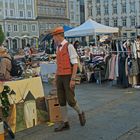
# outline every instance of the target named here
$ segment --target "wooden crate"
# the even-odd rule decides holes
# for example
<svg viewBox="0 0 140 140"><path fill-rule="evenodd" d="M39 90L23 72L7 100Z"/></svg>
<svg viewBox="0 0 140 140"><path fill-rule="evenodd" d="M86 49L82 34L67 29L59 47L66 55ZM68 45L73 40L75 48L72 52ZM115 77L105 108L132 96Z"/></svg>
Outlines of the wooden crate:
<svg viewBox="0 0 140 140"><path fill-rule="evenodd" d="M49 121L52 122L57 122L62 121L62 115L61 117L60 107L57 96L55 95L50 95L52 96L47 96L46 99L47 106L49 115Z"/></svg>

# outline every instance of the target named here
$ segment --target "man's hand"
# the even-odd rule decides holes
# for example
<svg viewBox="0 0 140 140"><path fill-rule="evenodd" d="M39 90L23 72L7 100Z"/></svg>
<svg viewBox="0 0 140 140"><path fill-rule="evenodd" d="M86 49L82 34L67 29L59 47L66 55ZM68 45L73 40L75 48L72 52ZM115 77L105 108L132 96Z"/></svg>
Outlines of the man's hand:
<svg viewBox="0 0 140 140"><path fill-rule="evenodd" d="M72 80L70 82L70 89L73 90L75 89L75 82L76 81Z"/></svg>

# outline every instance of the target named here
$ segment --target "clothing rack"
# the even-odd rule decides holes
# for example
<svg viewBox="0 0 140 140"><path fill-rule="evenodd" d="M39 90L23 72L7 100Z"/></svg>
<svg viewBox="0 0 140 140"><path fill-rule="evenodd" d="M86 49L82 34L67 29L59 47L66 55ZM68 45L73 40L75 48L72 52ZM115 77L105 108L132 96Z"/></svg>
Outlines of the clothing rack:
<svg viewBox="0 0 140 140"><path fill-rule="evenodd" d="M119 54L124 53L122 54L127 53L133 54L133 51L109 51L104 54L111 54L112 53Z"/></svg>
<svg viewBox="0 0 140 140"><path fill-rule="evenodd" d="M108 51L111 52L131 52L129 51Z"/></svg>
<svg viewBox="0 0 140 140"><path fill-rule="evenodd" d="M134 37L119 37L111 39L114 41L114 40L119 41L121 41L125 39L126 40L135 40Z"/></svg>

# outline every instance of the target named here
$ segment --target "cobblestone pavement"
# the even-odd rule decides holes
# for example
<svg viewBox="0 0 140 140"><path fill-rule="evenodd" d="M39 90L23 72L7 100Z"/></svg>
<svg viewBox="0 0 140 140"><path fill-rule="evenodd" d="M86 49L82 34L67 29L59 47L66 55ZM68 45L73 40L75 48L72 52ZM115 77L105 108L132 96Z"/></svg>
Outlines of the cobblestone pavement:
<svg viewBox="0 0 140 140"><path fill-rule="evenodd" d="M115 87L110 87L108 84L98 85L92 83L90 84L82 84L76 87L76 97L82 109L85 111L87 120L86 126L81 127L79 123L78 116L71 107L68 108L69 112L69 118L71 129L67 131L59 132L57 133L53 132L54 127L48 127L47 124L39 125L33 128L29 129L16 133L16 140L140 140L140 93L139 89L134 89L130 88L126 89L122 89ZM46 95L52 87L48 85L44 85L45 93Z"/></svg>

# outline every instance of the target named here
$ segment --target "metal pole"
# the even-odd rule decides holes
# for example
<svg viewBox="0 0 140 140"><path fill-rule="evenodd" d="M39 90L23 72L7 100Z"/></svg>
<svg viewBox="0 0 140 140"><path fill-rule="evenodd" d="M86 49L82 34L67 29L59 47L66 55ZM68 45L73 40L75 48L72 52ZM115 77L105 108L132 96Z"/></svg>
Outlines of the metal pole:
<svg viewBox="0 0 140 140"><path fill-rule="evenodd" d="M138 28L137 25L138 27L137 16L137 9L136 11L136 37L138 34Z"/></svg>
<svg viewBox="0 0 140 140"><path fill-rule="evenodd" d="M96 31L95 33L95 46L97 41L96 38Z"/></svg>

